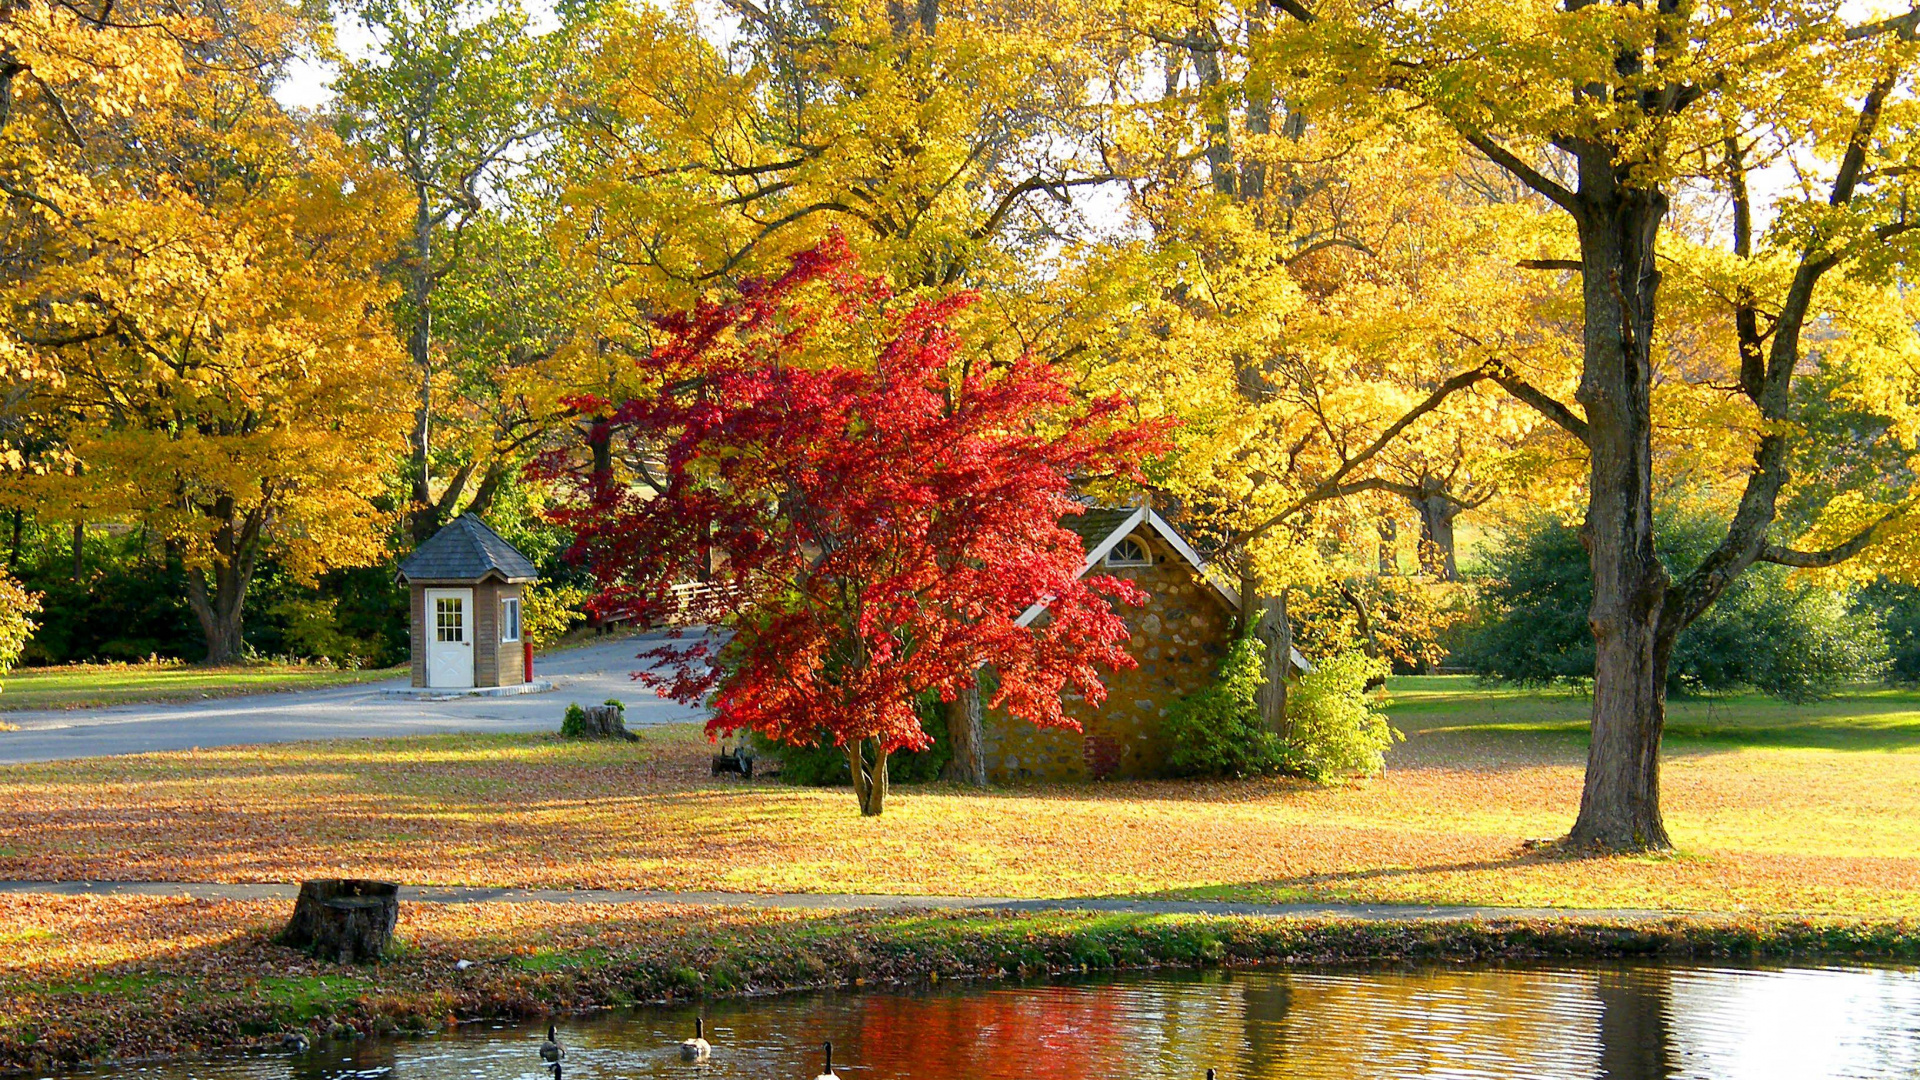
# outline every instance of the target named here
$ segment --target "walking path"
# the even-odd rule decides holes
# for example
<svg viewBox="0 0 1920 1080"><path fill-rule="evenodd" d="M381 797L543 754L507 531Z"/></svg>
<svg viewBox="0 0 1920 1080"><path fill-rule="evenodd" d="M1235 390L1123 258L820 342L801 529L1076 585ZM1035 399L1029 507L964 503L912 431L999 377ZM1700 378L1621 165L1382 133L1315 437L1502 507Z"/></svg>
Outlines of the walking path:
<svg viewBox="0 0 1920 1080"><path fill-rule="evenodd" d="M1038 912L1049 911L1167 915L1247 916L1429 922L1483 919L1557 919L1643 921L1672 917L1679 913L1626 909L1580 909L1320 903L1272 903L1084 897L1047 899L876 894L772 894L579 889L573 890L438 886L402 886L402 901L443 904L534 902L591 905L654 904L819 911L852 910L910 911L925 910ZM293 900L298 884L259 883L0 881L0 894L48 894L62 896L161 896L216 900Z"/></svg>

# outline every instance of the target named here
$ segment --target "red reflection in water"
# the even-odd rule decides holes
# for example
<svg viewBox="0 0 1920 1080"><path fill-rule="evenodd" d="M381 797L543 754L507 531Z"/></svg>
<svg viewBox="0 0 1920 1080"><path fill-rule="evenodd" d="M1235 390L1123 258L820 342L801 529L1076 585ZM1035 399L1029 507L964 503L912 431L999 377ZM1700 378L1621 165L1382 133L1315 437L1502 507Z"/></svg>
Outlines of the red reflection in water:
<svg viewBox="0 0 1920 1080"><path fill-rule="evenodd" d="M1034 1080L1084 1080L1088 1077L1128 1075L1125 1015L1096 990L1067 987L1044 988L943 998L875 997L864 1003L858 1030L857 1060L875 1076L937 1076Z"/></svg>

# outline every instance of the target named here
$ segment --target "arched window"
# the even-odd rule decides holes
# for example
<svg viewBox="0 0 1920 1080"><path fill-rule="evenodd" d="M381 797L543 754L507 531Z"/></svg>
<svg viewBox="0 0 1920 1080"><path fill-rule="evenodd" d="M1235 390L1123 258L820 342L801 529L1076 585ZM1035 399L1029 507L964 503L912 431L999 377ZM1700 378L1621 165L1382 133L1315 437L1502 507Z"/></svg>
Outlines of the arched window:
<svg viewBox="0 0 1920 1080"><path fill-rule="evenodd" d="M1143 543L1135 538L1130 537L1123 539L1110 550L1105 560L1107 565L1116 567L1131 566L1151 566L1151 556Z"/></svg>

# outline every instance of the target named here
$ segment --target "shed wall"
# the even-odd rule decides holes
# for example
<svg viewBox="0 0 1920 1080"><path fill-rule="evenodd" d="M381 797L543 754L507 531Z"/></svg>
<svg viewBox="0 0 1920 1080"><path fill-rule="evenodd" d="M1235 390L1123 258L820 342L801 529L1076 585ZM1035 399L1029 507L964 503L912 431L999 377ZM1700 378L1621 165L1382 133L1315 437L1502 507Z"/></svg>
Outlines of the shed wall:
<svg viewBox="0 0 1920 1080"><path fill-rule="evenodd" d="M1150 595L1145 607L1120 609L1131 633L1126 648L1140 666L1127 671L1105 674L1108 696L1098 708L1075 696L1066 702L1066 712L1082 724L1083 732L1040 728L993 711L984 720L984 745L989 775L994 782L1154 776L1159 773L1167 750L1158 728L1169 704L1210 684L1232 639L1234 615L1221 595L1149 529L1143 527L1132 534L1153 556L1152 567L1096 567L1091 571L1133 581Z"/></svg>
<svg viewBox="0 0 1920 1080"><path fill-rule="evenodd" d="M424 586L410 583L410 650L411 686L423 689L427 684L427 652Z"/></svg>

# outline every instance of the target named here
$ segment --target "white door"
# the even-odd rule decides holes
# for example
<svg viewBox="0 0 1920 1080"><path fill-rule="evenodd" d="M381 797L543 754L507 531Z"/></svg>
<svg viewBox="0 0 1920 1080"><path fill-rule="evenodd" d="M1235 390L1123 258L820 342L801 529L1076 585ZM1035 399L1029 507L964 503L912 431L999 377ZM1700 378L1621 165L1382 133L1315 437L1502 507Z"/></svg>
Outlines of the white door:
<svg viewBox="0 0 1920 1080"><path fill-rule="evenodd" d="M472 589L427 589L424 596L427 637L427 683L428 687L469 688L474 685L474 655L473 594Z"/></svg>

